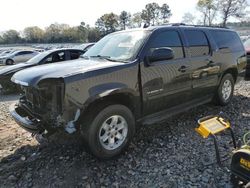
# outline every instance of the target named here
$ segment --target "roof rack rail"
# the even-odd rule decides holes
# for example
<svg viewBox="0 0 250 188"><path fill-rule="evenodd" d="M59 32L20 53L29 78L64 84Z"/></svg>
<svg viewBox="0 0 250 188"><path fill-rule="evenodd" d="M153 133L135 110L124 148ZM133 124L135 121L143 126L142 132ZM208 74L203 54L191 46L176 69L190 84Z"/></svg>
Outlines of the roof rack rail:
<svg viewBox="0 0 250 188"><path fill-rule="evenodd" d="M205 25L196 25L192 24L178 23L167 23L169 24L165 24L163 25L176 26L183 26L198 27L204 27L217 28L221 28L230 29L228 27L224 27L220 25L215 25L211 26Z"/></svg>

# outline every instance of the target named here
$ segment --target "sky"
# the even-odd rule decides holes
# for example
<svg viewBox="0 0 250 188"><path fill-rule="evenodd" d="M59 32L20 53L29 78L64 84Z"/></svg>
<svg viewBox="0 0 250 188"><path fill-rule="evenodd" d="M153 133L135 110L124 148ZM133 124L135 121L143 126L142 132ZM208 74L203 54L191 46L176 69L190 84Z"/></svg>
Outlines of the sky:
<svg viewBox="0 0 250 188"><path fill-rule="evenodd" d="M20 31L29 26L38 26L44 28L55 22L68 24L72 26L78 25L83 21L91 26L95 26L95 21L101 16L106 13L114 12L114 13L118 14L122 11L125 10L133 14L133 13L141 11L147 3L155 2L161 5L166 2L169 5L173 15L169 21L173 23L181 22L183 14L186 12L195 12L196 4L198 0L69 0L7 0L1 0L0 3L1 8L0 23L0 31L11 29L15 29Z"/></svg>

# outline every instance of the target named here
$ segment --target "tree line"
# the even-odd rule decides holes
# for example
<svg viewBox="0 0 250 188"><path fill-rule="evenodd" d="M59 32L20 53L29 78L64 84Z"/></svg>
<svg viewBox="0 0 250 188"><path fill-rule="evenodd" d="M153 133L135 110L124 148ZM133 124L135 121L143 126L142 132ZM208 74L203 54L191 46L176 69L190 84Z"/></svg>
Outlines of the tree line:
<svg viewBox="0 0 250 188"><path fill-rule="evenodd" d="M89 42L96 42L102 37L112 32L122 30L129 28L134 28L141 27L144 22L148 25L157 25L167 23L172 14L170 9L167 4L160 5L156 3L148 3L145 7L141 12L136 13L132 15L128 11L123 11L118 15L111 12L103 15L96 20L95 27L91 27L83 21L77 26L72 27L66 24L62 24L56 23L52 24L44 29L42 29L37 26L27 27L23 31L19 32L15 30L9 30L0 35L0 44L27 43L70 43L76 42L80 43Z"/></svg>
<svg viewBox="0 0 250 188"><path fill-rule="evenodd" d="M14 30L9 30L0 35L0 44L27 43L64 43L77 42L81 43L88 42L95 42L105 35L115 31L123 30L129 28L136 28L141 27L145 24L148 25L160 25L169 23L169 20L172 15L170 7L166 3L161 5L154 3L149 3L139 12L132 14L126 11L123 11L118 15L111 12L103 15L96 20L95 27L91 27L83 21L77 26L72 27L66 24L62 24L54 23L44 29L42 29L36 26L26 28L21 32ZM197 4L197 10L200 14L198 20L195 15L189 12L186 12L183 17L182 22L187 24L212 25L219 20L222 26L227 26L228 19L232 17L238 18L245 27L250 23L249 12L246 11L247 4L247 0L199 0Z"/></svg>
<svg viewBox="0 0 250 188"><path fill-rule="evenodd" d="M196 7L197 11L200 13L200 17L197 19L192 13L188 12L185 13L182 20L186 23L191 24L207 25L210 26L215 25L219 25L224 27L228 26L237 25L248 26L250 22L250 12L246 10L249 5L248 6L247 0L198 0ZM228 23L229 18L235 18L240 21L240 24L236 24Z"/></svg>

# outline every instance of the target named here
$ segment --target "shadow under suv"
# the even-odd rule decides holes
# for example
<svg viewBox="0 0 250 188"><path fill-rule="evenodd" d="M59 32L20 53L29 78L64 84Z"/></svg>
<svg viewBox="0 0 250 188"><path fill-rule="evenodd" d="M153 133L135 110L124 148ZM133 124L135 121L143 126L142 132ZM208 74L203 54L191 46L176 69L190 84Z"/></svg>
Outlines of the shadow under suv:
<svg viewBox="0 0 250 188"><path fill-rule="evenodd" d="M240 76L245 76L246 62L246 53L239 37L236 32L223 28L199 27L194 26L172 25L122 31L110 34L106 36L98 42L80 59L74 61L30 68L16 73L12 78L13 82L22 86L24 94L16 105L11 108L11 114L18 124L30 132L41 134L45 132L52 133L59 129L65 129L69 134L79 130L84 141L94 155L105 159L113 157L121 153L127 147L135 132L136 123L151 124L164 119L172 115L191 108L214 100L217 104L227 105L233 97L234 86Z"/></svg>

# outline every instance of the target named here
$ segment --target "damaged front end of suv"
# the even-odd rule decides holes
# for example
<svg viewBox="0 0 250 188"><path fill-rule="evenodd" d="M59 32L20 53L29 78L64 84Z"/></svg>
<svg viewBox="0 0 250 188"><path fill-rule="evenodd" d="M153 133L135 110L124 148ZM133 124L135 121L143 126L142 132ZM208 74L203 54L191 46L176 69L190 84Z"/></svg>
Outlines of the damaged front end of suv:
<svg viewBox="0 0 250 188"><path fill-rule="evenodd" d="M21 86L23 93L17 104L10 107L10 112L13 118L21 127L34 134L40 134L48 136L61 129L64 130L70 134L75 132L77 130L80 117L86 110L87 100L92 95L96 95L93 91L91 77L93 77L94 82L101 84L105 80L101 77L96 78L96 71L101 68L109 68L121 65L120 63L113 62L109 62L105 60L92 61L90 60L81 59L52 65L45 65L22 70L14 74L10 81Z"/></svg>
<svg viewBox="0 0 250 188"><path fill-rule="evenodd" d="M35 134L40 134L46 132L50 134L54 133L58 128L64 128L67 132L71 133L75 131L74 123L78 118L80 114L80 109L75 105L65 98L65 87L64 80L60 78L56 79L45 79L38 83L36 87L27 85L26 83L21 83L13 79L14 82L21 84L23 92L23 96L20 98L18 103L12 106L10 111L12 116L18 124L22 126L26 130Z"/></svg>
<svg viewBox="0 0 250 188"><path fill-rule="evenodd" d="M75 124L80 115L80 106L70 100L71 91L66 91L65 85L65 79L68 77L62 75L70 74L69 69L66 64L58 66L61 68L53 67L51 68L46 66L39 69L35 68L31 68L26 70L20 71L13 75L11 80L16 84L20 85L22 89L22 95L17 104L12 105L10 108L10 112L13 118L21 127L34 134L42 134L46 133L48 136L52 134L57 130L62 129L66 130L68 133L72 133L76 131ZM71 67L72 72L76 70ZM71 64L68 66L72 66Z"/></svg>

